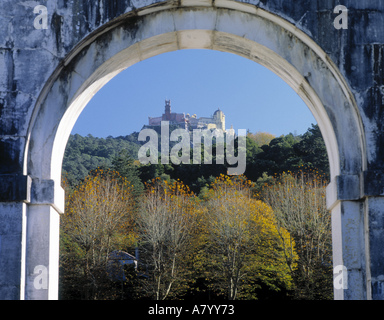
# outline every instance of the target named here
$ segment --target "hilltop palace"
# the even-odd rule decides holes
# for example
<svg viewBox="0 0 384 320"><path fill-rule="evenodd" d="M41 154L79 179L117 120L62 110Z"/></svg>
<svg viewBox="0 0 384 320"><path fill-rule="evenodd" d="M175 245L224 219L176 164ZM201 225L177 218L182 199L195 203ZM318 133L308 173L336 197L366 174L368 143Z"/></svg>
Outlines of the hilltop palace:
<svg viewBox="0 0 384 320"><path fill-rule="evenodd" d="M190 114L178 113L171 113L171 101L166 99L165 104L165 112L162 116L158 117L149 117L149 123L144 127L149 128L153 128L161 126L161 121L169 121L169 125L175 125L186 130L191 131L195 129L220 129L225 131L225 116L223 112L219 109L215 111L212 117L203 117L197 118L196 114L190 116Z"/></svg>
<svg viewBox="0 0 384 320"><path fill-rule="evenodd" d="M238 151L236 157L234 144L235 138L235 131L232 127L228 130L225 130L225 114L219 109L215 111L212 117L203 117L197 118L196 115L191 116L183 113L172 113L170 100L165 100L165 113L160 117L149 117L149 124L144 126L143 130L139 134L138 141L146 142L141 147L138 153L138 158L141 164L158 164L160 159L162 164L169 164L170 160L174 165L185 164L191 164L191 147L193 150L193 155L192 164L202 164L202 138L204 141L204 164L212 164L213 141L215 141L215 160L217 164L224 164L225 158L229 165L227 175L237 175L245 173L246 163L246 130L240 130L237 137ZM172 128L173 132L169 135L170 131L170 125L178 129ZM170 145L170 141L176 144ZM159 147L159 138L161 143ZM225 142L227 147L224 148ZM233 166L237 164L237 168Z"/></svg>

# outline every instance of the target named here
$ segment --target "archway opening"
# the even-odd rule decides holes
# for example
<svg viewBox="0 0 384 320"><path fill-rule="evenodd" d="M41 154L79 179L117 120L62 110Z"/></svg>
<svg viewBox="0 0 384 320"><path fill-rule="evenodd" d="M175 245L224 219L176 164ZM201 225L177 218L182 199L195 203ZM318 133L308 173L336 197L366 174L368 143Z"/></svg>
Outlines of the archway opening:
<svg viewBox="0 0 384 320"><path fill-rule="evenodd" d="M293 90L279 78L267 69L251 61L232 54L202 50L183 50L170 53L166 53L134 65L111 80L90 102L79 118L80 124L74 128L73 133L83 132L83 136L71 136L63 166L68 172L77 174L75 180L79 181L87 176L89 171L101 166L107 169L123 170L126 178L131 182L138 177L141 182L148 182L153 179L160 178L171 183L178 179L188 186L202 202L202 207L206 208L221 200L212 198L214 193L211 184L220 186L219 172L225 173L225 167L206 165L207 171L201 168L188 170L188 166L163 166L149 172L138 165L137 171L127 167L116 166L113 160L122 147L128 149L133 160L137 160L137 149L134 144L141 146L134 131L138 132L144 127L149 125L148 116L164 112L164 91L170 97L177 96L172 101L173 112L197 114L197 119L204 117L199 121L207 121L219 105L225 113L226 130L233 125L235 131L240 128L249 129L248 137L256 142L249 150L248 160L259 158L259 163L252 163L253 170L258 169L251 177L251 170L245 171L245 177L250 177L258 191L252 190L252 197L260 200L261 196L255 196L268 179L276 179L273 175L280 174L284 171L297 171L305 165L298 161L299 154L291 154L303 139L303 135L315 120L306 106ZM266 281L249 277L248 281L261 282L256 285L263 288L244 295L244 286L239 285L237 297L265 299L287 299L299 296L285 283L280 283L280 277ZM175 284L170 292L172 297L190 297L198 293L200 297L220 298L223 294L223 289L214 281L207 282L197 273L184 279L188 284L193 276L198 284L182 290ZM112 291L113 285L105 279L99 283L99 291L106 291L104 298L140 296L133 294L142 283L136 279L128 281L126 276L122 282ZM73 264L64 271L66 279L63 284L72 288L72 294L68 289L62 296L69 298L90 297L90 285L85 286L84 277L75 278ZM116 250L128 253L133 260L136 253L142 251L142 244L116 244L111 241L111 248L103 254ZM70 196L72 207L67 207L67 211L80 211L85 204L84 200L76 201ZM247 207L269 214L263 207L263 203L250 201ZM296 124L305 112L306 117L299 133L295 133ZM117 129L119 120L112 118L111 113L122 119L120 131L113 137L109 134ZM268 132L270 127L275 134L267 135L267 142L261 142L262 135L256 131ZM66 236L80 238L72 232L79 226L66 227ZM268 281L275 282L281 293L268 289ZM202 251L209 251L208 247L198 243L201 239L194 239L196 246ZM108 157L105 153L108 146L114 145L116 149L110 148L109 152L115 152L113 156ZM328 161L324 145L322 154L317 159ZM83 187L77 187L78 197L85 197ZM328 270L331 250L321 257L328 262ZM311 290L313 295L318 298L326 294ZM328 250L331 244L330 233L330 225L328 225ZM61 256L68 257L72 255L73 248ZM200 267L207 272L208 265L200 262ZM332 289L328 284L328 297L332 297ZM79 159L80 150L86 150L83 158ZM222 202L229 207L234 199ZM145 98L144 92L151 92L152 97ZM96 197L92 204L89 198L89 205L96 205L98 201ZM84 177L80 173L79 165L84 168ZM283 120L278 118L278 110L283 114ZM130 232L140 234L139 230L134 228ZM92 119L100 122L91 126ZM275 100L277 90L281 98ZM333 275L328 272L328 283ZM274 138L273 147L268 148L270 143ZM319 194L325 194L324 185ZM137 176L133 179L132 172L136 171ZM80 294L75 288L78 283L78 291L85 290ZM96 116L98 107L102 112ZM93 191L104 192L95 187ZM307 194L302 193L302 199L306 198ZM65 238L66 247L70 238ZM301 299L310 297L301 294ZM120 101L111 99L119 96ZM142 293L141 299L149 292ZM91 179L86 178L88 182L93 183ZM256 121L247 122L248 118ZM252 164L247 160L247 167ZM107 183L101 179L97 182ZM217 211L218 216L224 213ZM137 288L131 287L134 282ZM276 104L284 104L283 108ZM125 117L124 112L130 111ZM110 197L103 193L104 198ZM190 64L184 67L186 61ZM145 87L141 86L145 80ZM285 160L279 157L286 156Z"/></svg>
<svg viewBox="0 0 384 320"><path fill-rule="evenodd" d="M183 116L196 116L196 119L202 117L201 121L208 121L217 109L221 109L225 114L225 129L232 127L236 130L243 129L252 135L269 134L271 138L289 134L296 136L303 135L316 121L308 108L303 101L284 81L264 67L240 56L219 51L194 49L176 51L159 55L138 63L118 75L105 85L91 100L78 119L71 133L83 136L90 134L96 138L120 137L137 141L137 137L125 137L135 132L139 133L144 127L148 127L150 122L148 118L160 117L164 112L165 100L170 100L171 110ZM101 159L94 159L94 165L77 169L84 172L95 168L97 164L102 164ZM137 150L132 150L131 155L137 157ZM111 158L106 162L111 165ZM65 162L64 167L71 165Z"/></svg>
<svg viewBox="0 0 384 320"><path fill-rule="evenodd" d="M70 55L61 69L57 70L57 77L52 79L41 97L30 132L31 136L26 148L25 172L36 180L49 181L56 191L60 180L61 167L65 146L74 124L80 113L95 93L117 74L137 62L161 53L183 49L211 49L237 54L264 65L278 75L296 91L311 110L323 134L330 162L331 180L341 174L354 174L364 167L362 135L355 133L361 131L358 117L354 111L355 104L340 74L323 52L308 37L285 21L260 10L250 13L246 5L247 10L207 9L182 9L170 11L163 11L141 16L134 25L120 23L83 42L74 55ZM46 201L58 211L63 211L59 203L55 202L55 191L52 197ZM346 129L350 134L337 130L347 123ZM345 107L337 110L334 105ZM190 26L191 16L194 24Z"/></svg>

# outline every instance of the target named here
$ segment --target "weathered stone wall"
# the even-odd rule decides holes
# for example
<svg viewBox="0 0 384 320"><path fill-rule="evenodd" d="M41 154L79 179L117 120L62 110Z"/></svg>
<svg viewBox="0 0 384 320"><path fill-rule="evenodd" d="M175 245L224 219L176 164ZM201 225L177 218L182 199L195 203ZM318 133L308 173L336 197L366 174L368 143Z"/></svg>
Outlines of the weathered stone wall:
<svg viewBox="0 0 384 320"><path fill-rule="evenodd" d="M3 0L0 5L0 28L5 31L0 34L0 67L2 71L0 75L0 151L2 155L0 162L0 174L13 174L23 170L23 148L36 101L47 81L57 67L77 45L98 28L107 28L109 22L130 15L137 16L144 6L167 6L167 3L152 1L49 1L22 1L18 2ZM270 1L245 1L271 12L285 19L310 36L329 56L346 78L358 102L367 134L368 157L370 170L383 170L384 144L380 142L384 139L383 121L378 121L382 116L382 107L384 103L383 63L384 23L384 3L368 1L345 1L344 5L348 8L349 30L336 30L332 24L337 14L333 13L337 1ZM48 30L38 30L34 29L34 19L38 16L34 12L34 7L40 4L46 5L48 12ZM202 5L209 5L211 1L196 1ZM169 1L177 5L183 5L184 1Z"/></svg>
<svg viewBox="0 0 384 320"><path fill-rule="evenodd" d="M51 207L59 211L62 206L62 195L52 187L55 183L42 176L29 176L37 164L29 161L28 151L36 141L30 140L34 124L39 115L39 107L59 72L66 71L60 75L70 75L73 60L80 59L79 53L84 46L90 44L104 32L105 36L104 45L109 46L109 30L121 25L124 30L134 33L143 22L145 15L163 10L176 10L187 7L191 10L199 8L237 10L239 3L247 4L251 14L256 7L290 23L293 31L298 30L304 33L317 44L331 65L335 65L345 80L351 99L355 104L336 105L362 125L360 132L346 122L335 121L340 113L331 102L324 107L331 121L340 146L339 171L340 177L334 180L330 188L330 206L343 219L352 211L351 217L337 227L343 233L348 226L348 221L361 221L352 229L359 235L342 238L340 247L352 246L351 252L364 252L365 257L359 254L355 266L349 266L352 275L360 273L366 284L360 297L384 299L384 255L383 251L384 221L381 217L384 213L384 156L384 70L384 1L345 0L342 4L348 8L348 29L336 29L333 22L339 13L334 13L334 9L339 3L334 0L315 1L311 0L257 0L241 1L219 0L177 0L164 2L149 0L100 0L96 1L76 0L70 1L58 0L23 1L1 0L0 5L0 98L0 298L23 298L26 290L28 296L28 274L32 272L23 262L32 254L28 251L32 245L24 230L36 233L31 224L27 224L26 215L31 214L31 221L39 221L41 212L46 212L58 226ZM34 12L38 4L47 8L47 29L36 28L36 20L43 11ZM348 141L355 141L362 140L362 146L351 146L351 150L360 150L360 160L356 160L356 154L348 153ZM313 63L309 50L296 58ZM308 74L303 75L311 86L318 80ZM41 226L41 232L52 232L49 226ZM358 137L349 136L350 131L355 131ZM57 95L65 90L59 86ZM287 61L295 65L298 61ZM353 297L348 293L345 298ZM343 205L337 201L346 201Z"/></svg>

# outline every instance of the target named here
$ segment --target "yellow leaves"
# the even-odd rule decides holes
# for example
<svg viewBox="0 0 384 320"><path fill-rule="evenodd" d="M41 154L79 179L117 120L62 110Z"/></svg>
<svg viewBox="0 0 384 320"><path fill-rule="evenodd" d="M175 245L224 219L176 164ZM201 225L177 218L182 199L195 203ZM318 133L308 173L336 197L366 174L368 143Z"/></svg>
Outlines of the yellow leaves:
<svg viewBox="0 0 384 320"><path fill-rule="evenodd" d="M301 268L313 269L313 261L325 261L330 254L330 215L326 208L325 197L325 182L322 176L319 176L315 170L314 172L305 172L284 174L279 177L275 178L275 183L265 187L263 191L264 199L273 207L274 213L278 222L278 230L281 240L284 244L286 254L290 253L291 263L291 269L295 268L295 251L300 257ZM291 235L297 239L296 243L291 239ZM307 259L308 255L312 257L310 260Z"/></svg>
<svg viewBox="0 0 384 320"><path fill-rule="evenodd" d="M93 252L102 251L107 250L108 245L111 245L119 239L119 233L127 233L131 231L135 219L134 210L134 206L133 187L122 177L117 172L112 171L97 169L85 178L83 182L76 187L73 193L69 194L66 200L66 212L62 218L62 232L79 245L88 247L91 243Z"/></svg>
<svg viewBox="0 0 384 320"><path fill-rule="evenodd" d="M210 195L207 201L206 222L206 233L209 240L207 245L214 254L207 257L211 265L217 270L227 270L226 274L244 274L243 284L250 284L246 280L249 274L255 276L255 270L259 270L259 277L265 277L272 270L278 274L279 279L289 285L292 280L286 258L293 255L295 251L292 242L288 242L289 234L285 229L278 228L276 219L270 206L254 197L252 190L254 184L243 177L238 178L221 175L211 184ZM291 251L292 255L285 255L287 248ZM235 269L228 270L230 266Z"/></svg>

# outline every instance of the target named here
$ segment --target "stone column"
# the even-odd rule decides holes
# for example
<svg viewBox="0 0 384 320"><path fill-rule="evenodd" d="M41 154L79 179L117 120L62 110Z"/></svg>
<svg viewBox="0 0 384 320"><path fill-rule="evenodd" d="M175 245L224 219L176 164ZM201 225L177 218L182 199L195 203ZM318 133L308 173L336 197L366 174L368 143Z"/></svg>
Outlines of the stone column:
<svg viewBox="0 0 384 320"><path fill-rule="evenodd" d="M52 180L32 180L29 176L15 175L0 175L0 300L35 300L58 299L59 241L59 214L64 212L64 190Z"/></svg>
<svg viewBox="0 0 384 320"><path fill-rule="evenodd" d="M370 295L373 300L384 300L384 173L380 171L369 171L364 174L364 188L366 196L366 214L369 225L368 237L369 239L369 256L370 270L369 287Z"/></svg>
<svg viewBox="0 0 384 320"><path fill-rule="evenodd" d="M24 298L25 266L25 234L26 212L26 204L22 202L0 202L0 300L19 300Z"/></svg>
<svg viewBox="0 0 384 320"><path fill-rule="evenodd" d="M332 234L333 254L334 276L334 296L335 300L365 300L370 298L367 282L370 274L369 257L369 239L367 238L368 224L366 213L366 206L361 194L361 189L360 176L355 175L337 176L327 188L327 199L328 207L332 213Z"/></svg>
<svg viewBox="0 0 384 320"><path fill-rule="evenodd" d="M30 193L32 181L30 177L16 174L5 174L0 176L0 299L5 300L15 300L24 299L25 287L25 269L26 237L27 205L30 201Z"/></svg>
<svg viewBox="0 0 384 320"><path fill-rule="evenodd" d="M59 214L64 212L64 192L62 188L52 180L46 180L40 181L36 179L32 182L31 202L28 206L27 211L26 246L26 273L25 300L54 300L58 299L59 262L59 240L60 218Z"/></svg>
<svg viewBox="0 0 384 320"><path fill-rule="evenodd" d="M340 281L334 291L336 300L384 300L384 182L384 174L380 172L372 172L368 171L358 176L339 176L328 186L327 193L328 206L332 211L332 224L333 246L334 266L346 266L345 285L340 289ZM335 275L335 277L339 276L340 268Z"/></svg>
<svg viewBox="0 0 384 320"><path fill-rule="evenodd" d="M28 214L26 256L26 275L25 300L58 300L58 282L59 260L59 213L50 205L32 205L28 207Z"/></svg>
<svg viewBox="0 0 384 320"><path fill-rule="evenodd" d="M367 291L367 277L369 273L369 269L366 265L367 247L366 249L367 240L365 236L366 223L364 221L364 207L363 203L356 201L340 201L332 210L332 234L333 250L334 282L334 297L335 300L365 300L368 298Z"/></svg>
<svg viewBox="0 0 384 320"><path fill-rule="evenodd" d="M384 300L384 197L369 197L366 201L367 216L369 221L369 248L370 254L369 258L370 268L370 276L368 280L368 284L369 296L374 300Z"/></svg>

